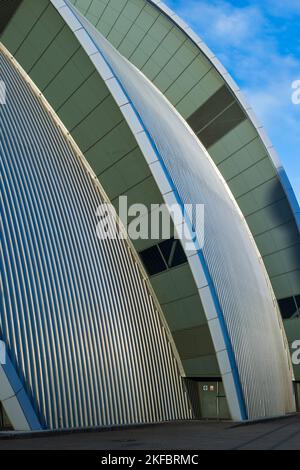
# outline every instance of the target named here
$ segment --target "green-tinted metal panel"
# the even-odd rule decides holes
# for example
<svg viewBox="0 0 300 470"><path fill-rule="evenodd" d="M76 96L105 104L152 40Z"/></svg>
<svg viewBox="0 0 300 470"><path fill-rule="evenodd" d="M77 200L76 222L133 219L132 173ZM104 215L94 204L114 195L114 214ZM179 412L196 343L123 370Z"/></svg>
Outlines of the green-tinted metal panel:
<svg viewBox="0 0 300 470"><path fill-rule="evenodd" d="M161 304L172 302L192 295L197 294L197 289L192 276L190 269L188 265L184 265L179 267L152 277L151 282L156 292L158 298Z"/></svg>
<svg viewBox="0 0 300 470"><path fill-rule="evenodd" d="M247 217L247 221L252 232L254 236L259 235L273 229L278 226L289 222L293 220L293 215L287 199L280 201L276 202L269 207L270 210L267 211L263 209Z"/></svg>
<svg viewBox="0 0 300 470"><path fill-rule="evenodd" d="M126 4L126 0L119 0L119 1L112 4L110 8L104 8L101 16L99 20L98 21L97 25L100 24L103 31L103 34L106 36L111 32L116 22L121 14L123 9Z"/></svg>
<svg viewBox="0 0 300 470"><path fill-rule="evenodd" d="M13 16L20 5L22 0L11 0L4 3L6 3L4 11L1 12L0 23L0 35L2 32L6 27L10 20Z"/></svg>
<svg viewBox="0 0 300 470"><path fill-rule="evenodd" d="M300 383L296 383L295 385L296 401L297 407L297 411L300 412Z"/></svg>
<svg viewBox="0 0 300 470"><path fill-rule="evenodd" d="M218 141L225 135L240 124L242 122L246 120L245 114L237 103L234 103L228 108L220 115L213 120L212 123L198 133L197 134L200 140L206 148L211 147L214 143Z"/></svg>
<svg viewBox="0 0 300 470"><path fill-rule="evenodd" d="M85 152L93 146L111 130L115 126L123 120L120 110L117 107L114 100L111 96L107 96L100 104L85 117L83 121L79 122L73 129L71 133L76 142L80 142L82 151ZM57 113L60 117L60 112Z"/></svg>
<svg viewBox="0 0 300 470"><path fill-rule="evenodd" d="M295 271L300 270L300 258L296 256L300 245L295 245L297 246L287 248L283 250L278 253L271 254L264 257L264 261L267 268L271 273L272 271L273 276L277 276L286 272Z"/></svg>
<svg viewBox="0 0 300 470"><path fill-rule="evenodd" d="M88 79L95 71L91 62L82 49L80 48L64 65L64 66L44 89L42 89L43 93L56 111L64 105L67 101Z"/></svg>
<svg viewBox="0 0 300 470"><path fill-rule="evenodd" d="M196 357L212 355L214 354L214 348L209 331L207 324L202 326L190 328L191 329L179 330L173 333L173 337L179 353L182 360L188 360Z"/></svg>
<svg viewBox="0 0 300 470"><path fill-rule="evenodd" d="M230 414L226 397L223 383L222 382L218 382L218 416L221 420L222 419L230 420Z"/></svg>
<svg viewBox="0 0 300 470"><path fill-rule="evenodd" d="M190 66L195 59L199 54L196 47L186 41L182 45L175 53L165 66L162 72L161 71L153 81L156 86L163 92L167 92L166 91L185 70L189 66Z"/></svg>
<svg viewBox="0 0 300 470"><path fill-rule="evenodd" d="M96 5L98 14L100 7L102 7L102 12L109 2L109 0L87 0L89 1L83 0L73 0L72 3L74 3L77 8L85 14L86 13L92 10L94 4L95 5Z"/></svg>
<svg viewBox="0 0 300 470"><path fill-rule="evenodd" d="M164 312L170 328L172 332L173 331L180 330L203 325L207 323L207 320L198 295L193 295L188 297L172 302L164 304Z"/></svg>
<svg viewBox="0 0 300 470"><path fill-rule="evenodd" d="M222 86L222 82L217 72L213 69L209 69L205 76L185 95L176 101L174 104L179 112L180 112L186 120L191 114L197 110L198 106L200 106Z"/></svg>
<svg viewBox="0 0 300 470"><path fill-rule="evenodd" d="M126 4L122 12L122 15L120 15L115 24L114 27L108 35L108 38L111 43L117 47L129 31L133 23L137 18L141 11L144 5L138 0Z"/></svg>
<svg viewBox="0 0 300 470"><path fill-rule="evenodd" d="M183 361L183 365L187 376L190 377L220 377L220 372L215 354L210 356L204 356ZM201 371L200 373L199 375L199 371Z"/></svg>
<svg viewBox="0 0 300 470"><path fill-rule="evenodd" d="M169 24L162 18L160 17L152 27L147 35L141 43L141 45L135 53L130 59L138 66L136 59L136 55L139 50L143 50L144 60L142 63L141 69L150 79L154 79L159 74L161 70L169 61L179 48L181 47L185 40L184 36ZM155 34L159 35L154 40Z"/></svg>
<svg viewBox="0 0 300 470"><path fill-rule="evenodd" d="M285 195L281 185L280 184L277 177L273 177L272 179L258 186L244 194L238 198L238 203L246 218L247 217L263 209L267 206L271 205L275 202L285 199Z"/></svg>
<svg viewBox="0 0 300 470"><path fill-rule="evenodd" d="M300 271L289 272L283 275L273 276L271 280L275 294L278 299L282 299L288 297L294 296L295 295L299 295L300 275Z"/></svg>
<svg viewBox="0 0 300 470"><path fill-rule="evenodd" d="M121 122L111 129L111 131L104 136L84 154L98 176L104 171L110 167L120 159L127 155L137 148L137 144L132 134L128 132L128 127L126 122L123 119Z"/></svg>
<svg viewBox="0 0 300 470"><path fill-rule="evenodd" d="M151 204L158 204L162 203L162 197L160 192L152 176L149 176L141 182L133 185L132 187L126 189L122 194L122 195L127 197L127 203L129 207L137 203L145 205L147 208L151 208ZM117 206L119 197L116 199L112 199L112 203ZM109 189L105 187L105 178L103 184L104 189L106 190ZM101 181L102 184L102 178Z"/></svg>
<svg viewBox="0 0 300 470"><path fill-rule="evenodd" d="M39 87L42 91L51 82L70 59L79 49L78 45L74 40L74 36L68 27L64 27L44 53L32 70L31 73L32 78L35 83L39 83Z"/></svg>
<svg viewBox="0 0 300 470"><path fill-rule="evenodd" d="M223 159L221 163L219 163L218 167L224 177L227 181L233 178L244 171L257 163L267 156L266 150L259 139L256 138L241 148L227 156L225 160Z"/></svg>
<svg viewBox="0 0 300 470"><path fill-rule="evenodd" d="M75 0L76 6L82 13L86 15L89 20L90 21L95 25L97 24L102 14L105 10L109 2L109 0L91 0L88 2L85 0Z"/></svg>
<svg viewBox="0 0 300 470"><path fill-rule="evenodd" d="M207 75L210 69L208 63L203 57L199 55L195 59L184 71L179 77L166 91L166 97L174 104L181 100L183 96L185 96L200 82L203 77Z"/></svg>
<svg viewBox="0 0 300 470"><path fill-rule="evenodd" d="M228 107L234 102L234 98L225 85L224 85L201 106L189 117L188 122L196 134L200 131L211 122L219 115Z"/></svg>
<svg viewBox="0 0 300 470"><path fill-rule="evenodd" d="M141 154L140 149L137 148L121 159L112 166L99 175L99 178L106 189L108 195L111 200L121 195L125 194L128 189L137 185L138 183L143 181L151 175L149 168Z"/></svg>
<svg viewBox="0 0 300 470"><path fill-rule="evenodd" d="M62 106L57 109L58 114L70 132L76 129L80 128L81 124L87 119L90 124L94 117L94 115L101 106L112 106L111 99L107 105L106 100L109 100L109 92L107 88L99 77L95 71L70 97ZM97 121L93 124L96 126L95 132L98 136L99 121ZM117 119L121 120L120 114Z"/></svg>
<svg viewBox="0 0 300 470"><path fill-rule="evenodd" d="M242 149L256 138L257 138L257 134L254 127L250 122L251 121L246 120L230 131L227 135L223 136L220 140L210 147L209 152L213 159L216 164L218 165L224 161L230 156L236 152Z"/></svg>
<svg viewBox="0 0 300 470"><path fill-rule="evenodd" d="M26 41L21 44L15 54L16 60L21 62L24 69L29 72L40 58L42 54L46 52L47 49L65 26L65 24L62 18L57 19L57 14L55 8L51 5L49 5L39 18L27 35Z"/></svg>
<svg viewBox="0 0 300 470"><path fill-rule="evenodd" d="M35 0L23 0L21 4L15 14L12 18L7 28L6 28L1 36L1 41L6 44L6 46L12 54L15 54L18 48L22 43L24 38L30 31L34 25L39 19L45 10L48 8L49 4L48 0L39 0L38 2ZM22 21L19 19L22 18Z"/></svg>
<svg viewBox="0 0 300 470"><path fill-rule="evenodd" d="M294 223L290 222L283 226L278 227L265 233L261 235L257 236L256 241L261 254L264 256L275 252L281 249L287 248L295 245L299 243L299 234L297 229Z"/></svg>
<svg viewBox="0 0 300 470"><path fill-rule="evenodd" d="M238 201L239 196L240 197L245 195L254 189L264 184L264 182L272 179L276 177L276 172L274 168L269 159L266 157L255 165L247 169L243 172L230 180L231 189L233 194Z"/></svg>
<svg viewBox="0 0 300 470"><path fill-rule="evenodd" d="M230 419L230 415L225 395L223 383L218 381L212 380L213 381L206 380L204 381L197 381L197 389L199 398L200 406L200 415L201 419Z"/></svg>
<svg viewBox="0 0 300 470"><path fill-rule="evenodd" d="M139 45L146 35L149 30L159 17L159 13L147 4L141 11L137 18L135 22L131 27L127 34L123 38L118 47L121 53L126 57L132 56L137 49Z"/></svg>

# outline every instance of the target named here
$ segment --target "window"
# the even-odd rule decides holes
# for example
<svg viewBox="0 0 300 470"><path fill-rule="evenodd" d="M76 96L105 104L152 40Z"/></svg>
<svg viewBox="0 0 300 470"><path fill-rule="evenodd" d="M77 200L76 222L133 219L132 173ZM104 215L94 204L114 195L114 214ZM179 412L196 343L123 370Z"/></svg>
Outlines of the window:
<svg viewBox="0 0 300 470"><path fill-rule="evenodd" d="M141 252L140 255L144 265L149 275L151 276L167 270L167 267L163 259L159 250L158 251L158 246L154 246Z"/></svg>
<svg viewBox="0 0 300 470"><path fill-rule="evenodd" d="M161 242L158 247L169 269L170 268L175 267L187 262L187 259L185 253L179 240L172 239Z"/></svg>
<svg viewBox="0 0 300 470"><path fill-rule="evenodd" d="M140 256L147 271L150 276L163 272L174 267L178 266L187 262L186 256L179 240L172 238L164 241L159 244L140 252Z"/></svg>
<svg viewBox="0 0 300 470"><path fill-rule="evenodd" d="M278 302L282 317L284 320L300 317L300 296L295 296L297 297L291 297L279 300Z"/></svg>

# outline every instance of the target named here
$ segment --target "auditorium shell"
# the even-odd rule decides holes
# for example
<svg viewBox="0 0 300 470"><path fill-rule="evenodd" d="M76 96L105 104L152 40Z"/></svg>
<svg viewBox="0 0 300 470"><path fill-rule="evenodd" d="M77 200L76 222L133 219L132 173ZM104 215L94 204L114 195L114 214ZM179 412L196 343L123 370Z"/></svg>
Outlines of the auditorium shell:
<svg viewBox="0 0 300 470"><path fill-rule="evenodd" d="M200 38L173 12L159 0L12 0L0 3L0 79L6 90L6 99L0 104L1 232L1 281L0 338L7 352L0 366L0 426L23 430L74 428L208 418L243 421L282 416L295 411L300 379L299 366L292 367L290 348L295 339L300 339L300 211L294 192L272 145L235 82ZM197 225L192 249L182 240L116 238L100 241L96 231L98 206L110 202L117 208L120 196L127 196L130 204L142 203L151 210L151 204L205 205L204 241ZM183 223L187 233L195 227L188 213ZM121 230L126 230L115 212L110 212ZM180 231L174 220L173 233Z"/></svg>

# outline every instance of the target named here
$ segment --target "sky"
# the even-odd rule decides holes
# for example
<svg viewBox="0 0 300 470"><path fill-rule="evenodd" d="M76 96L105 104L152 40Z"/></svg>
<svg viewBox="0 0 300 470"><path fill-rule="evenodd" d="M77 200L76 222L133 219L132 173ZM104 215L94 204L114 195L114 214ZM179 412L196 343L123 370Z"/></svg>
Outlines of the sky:
<svg viewBox="0 0 300 470"><path fill-rule="evenodd" d="M165 0L166 4L179 14L199 35L213 51L237 82L260 121L265 127L275 147L291 181L299 202L300 202L300 99L292 100L294 90L291 85L298 80L300 85L300 0Z"/></svg>

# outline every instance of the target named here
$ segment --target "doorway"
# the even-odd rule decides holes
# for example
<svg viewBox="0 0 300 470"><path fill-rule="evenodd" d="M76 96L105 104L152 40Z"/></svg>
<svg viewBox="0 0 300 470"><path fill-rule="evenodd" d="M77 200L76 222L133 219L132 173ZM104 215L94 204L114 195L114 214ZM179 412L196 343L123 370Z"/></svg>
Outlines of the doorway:
<svg viewBox="0 0 300 470"><path fill-rule="evenodd" d="M231 419L224 388L221 378L190 378L186 379L188 392L194 413L196 419L227 420Z"/></svg>

